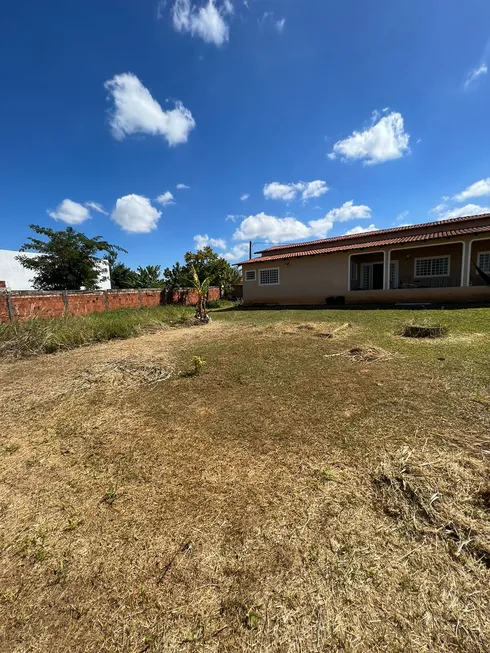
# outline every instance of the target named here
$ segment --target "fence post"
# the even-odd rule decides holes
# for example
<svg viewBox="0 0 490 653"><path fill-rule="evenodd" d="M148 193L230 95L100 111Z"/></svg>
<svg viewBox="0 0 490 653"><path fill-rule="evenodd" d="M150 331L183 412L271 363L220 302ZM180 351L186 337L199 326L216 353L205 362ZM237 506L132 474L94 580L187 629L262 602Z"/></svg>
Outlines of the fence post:
<svg viewBox="0 0 490 653"><path fill-rule="evenodd" d="M11 300L10 290L5 293L6 301L6 306L7 314L9 322L13 322L14 320L14 312Z"/></svg>
<svg viewBox="0 0 490 653"><path fill-rule="evenodd" d="M65 291L62 291L61 296L62 294L62 299L64 306L64 316L67 317L69 316L69 304L68 293L65 289Z"/></svg>
<svg viewBox="0 0 490 653"><path fill-rule="evenodd" d="M138 308L141 309L142 307L142 288L138 289Z"/></svg>
<svg viewBox="0 0 490 653"><path fill-rule="evenodd" d="M105 309L106 312L109 311L109 301L108 290L104 290L103 292Z"/></svg>

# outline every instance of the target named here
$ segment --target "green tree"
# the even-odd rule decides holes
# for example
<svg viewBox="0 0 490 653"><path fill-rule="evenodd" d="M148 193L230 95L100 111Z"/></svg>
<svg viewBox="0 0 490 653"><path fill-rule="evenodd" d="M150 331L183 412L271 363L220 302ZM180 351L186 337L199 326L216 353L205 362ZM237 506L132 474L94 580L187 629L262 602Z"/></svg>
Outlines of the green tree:
<svg viewBox="0 0 490 653"><path fill-rule="evenodd" d="M229 264L229 262L218 254L211 247L207 246L196 252L187 252L185 255L186 266L191 269L194 268L199 278L210 278L212 284L220 287L221 295L229 292L233 286L241 281L241 276L239 272Z"/></svg>
<svg viewBox="0 0 490 653"><path fill-rule="evenodd" d="M121 262L118 262L110 267L111 281L111 287L114 289L129 289L137 287L137 274L127 266Z"/></svg>
<svg viewBox="0 0 490 653"><path fill-rule="evenodd" d="M43 290L77 290L83 287L90 289L96 288L99 281L106 280L100 277L100 271L98 267L98 261L102 258L101 254L106 254L106 258L117 256L117 252L125 252L125 250L104 240L99 236L90 238L70 227L60 231L55 231L49 228L36 225L29 226L38 236L45 236L47 240L31 237L21 248L20 252L31 251L37 252L40 256L30 257L19 255L16 259L26 268L34 271L33 284L36 289Z"/></svg>
<svg viewBox="0 0 490 653"><path fill-rule="evenodd" d="M163 286L163 281L161 277L161 265L149 265L144 268L140 266L137 268L136 279L136 287L143 288L159 288Z"/></svg>
<svg viewBox="0 0 490 653"><path fill-rule="evenodd" d="M169 290L173 290L179 288L185 287L188 282L188 278L190 274L190 270L186 267L177 262L173 266L172 268L166 268L163 273L163 278L165 285Z"/></svg>

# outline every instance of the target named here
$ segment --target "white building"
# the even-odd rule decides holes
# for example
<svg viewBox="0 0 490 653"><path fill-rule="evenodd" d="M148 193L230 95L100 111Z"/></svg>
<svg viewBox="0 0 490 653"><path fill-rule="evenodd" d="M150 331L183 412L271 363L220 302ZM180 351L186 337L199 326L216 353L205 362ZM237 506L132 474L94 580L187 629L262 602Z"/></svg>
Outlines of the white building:
<svg viewBox="0 0 490 653"><path fill-rule="evenodd" d="M31 281L34 275L34 272L23 267L16 259L20 252L16 251L0 249L0 280L5 282L7 289L12 290L35 290ZM105 280L99 280L98 287L105 290L111 289L111 286L108 261L103 259L99 261L100 275L99 279L105 278ZM30 257L34 257L39 255L32 253L24 252L21 254Z"/></svg>

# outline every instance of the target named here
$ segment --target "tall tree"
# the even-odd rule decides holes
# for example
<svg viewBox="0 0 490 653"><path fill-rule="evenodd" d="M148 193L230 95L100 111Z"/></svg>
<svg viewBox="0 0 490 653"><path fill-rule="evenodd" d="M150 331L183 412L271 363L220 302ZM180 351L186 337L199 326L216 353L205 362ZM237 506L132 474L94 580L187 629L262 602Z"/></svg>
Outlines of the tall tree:
<svg viewBox="0 0 490 653"><path fill-rule="evenodd" d="M106 257L117 256L117 252L125 252L125 250L104 240L99 236L90 238L70 227L60 231L55 231L49 228L36 225L29 226L38 236L45 236L47 240L31 237L21 248L20 252L31 251L37 252L40 256L30 257L19 255L16 259L26 268L34 271L33 284L36 289L43 290L77 290L83 287L90 289L97 288L98 282L102 280L98 262L106 253Z"/></svg>
<svg viewBox="0 0 490 653"><path fill-rule="evenodd" d="M234 285L240 282L241 277L239 273L231 266L227 260L222 257L210 247L207 246L196 252L187 252L185 255L185 261L188 269L194 267L199 279L210 278L212 285L219 286L222 294L229 292Z"/></svg>
<svg viewBox="0 0 490 653"><path fill-rule="evenodd" d="M165 268L163 275L163 279L166 287L170 290L181 288L186 286L189 275L189 270L184 266L177 262L170 268Z"/></svg>

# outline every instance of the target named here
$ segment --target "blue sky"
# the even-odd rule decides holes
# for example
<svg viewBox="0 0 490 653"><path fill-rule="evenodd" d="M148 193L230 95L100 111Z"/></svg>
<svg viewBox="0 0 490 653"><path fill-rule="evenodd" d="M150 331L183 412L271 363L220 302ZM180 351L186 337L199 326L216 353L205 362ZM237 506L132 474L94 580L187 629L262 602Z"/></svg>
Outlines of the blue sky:
<svg viewBox="0 0 490 653"><path fill-rule="evenodd" d="M86 0L80 2L28 0L3 6L0 30L0 67L2 78L0 165L1 248L18 249L28 236L30 222L61 229L70 224L90 235L100 235L128 250L129 265L172 264L197 244L211 243L232 262L245 258L247 241L274 243L339 235L355 229L381 228L479 212L490 207L490 5L487 0L413 0L403 3L390 0L274 0L207 0L195 3L190 0Z"/></svg>

